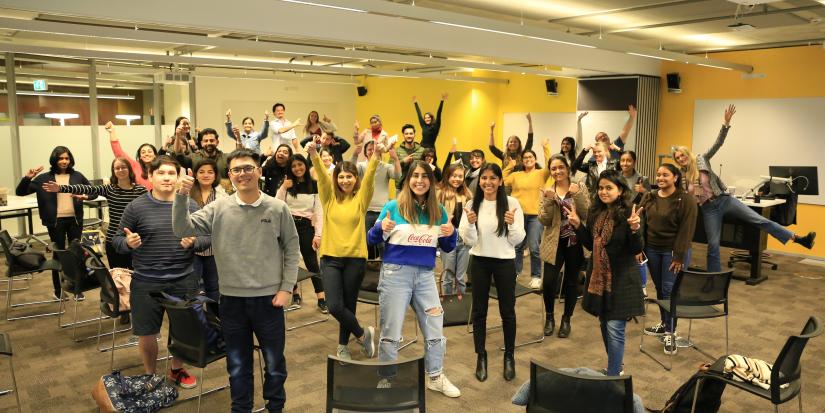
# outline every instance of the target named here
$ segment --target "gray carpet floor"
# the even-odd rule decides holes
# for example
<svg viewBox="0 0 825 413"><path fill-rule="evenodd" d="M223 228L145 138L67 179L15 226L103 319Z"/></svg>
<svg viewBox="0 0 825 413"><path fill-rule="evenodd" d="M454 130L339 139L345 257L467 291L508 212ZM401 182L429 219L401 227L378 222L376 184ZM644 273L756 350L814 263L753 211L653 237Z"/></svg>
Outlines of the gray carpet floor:
<svg viewBox="0 0 825 413"><path fill-rule="evenodd" d="M550 336L542 343L519 348L516 353L517 378L509 383L502 378L502 353L496 349L502 344L501 331L490 331L487 345L490 356L490 378L482 384L474 378L475 357L471 335L462 327L449 327L444 330L449 342L444 367L447 375L462 391L461 398L453 399L427 391L428 411L516 412L524 410L509 403L513 393L529 376L529 363L532 358L556 367L585 366L600 369L607 365L597 320L578 307L573 319L571 336L565 340ZM10 333L14 347L14 362L24 412L88 412L97 410L89 392L103 373L107 373L109 356L96 350L94 341L72 342L70 329L59 329L55 316L9 322L0 320L0 330ZM798 334L810 314L825 318L825 267L800 263L800 258L777 255L778 271L765 270L771 279L755 287L735 280L730 289L730 352L761 358L772 362L789 334ZM337 322L331 320L288 333L286 349L289 377L286 383L288 412L323 412L325 407L326 355L334 353L337 339ZM682 349L673 357L674 369L668 373L639 351L641 324L628 323L624 371L632 376L634 391L642 397L646 406L659 409L678 386L691 376L699 363L711 360L693 349ZM825 336L810 342L803 357L804 405L807 412L825 412ZM542 305L540 296L530 294L517 301L518 342L541 333ZM724 354L724 319L694 321L692 332L694 340L712 355ZM773 410L769 402L729 388L723 396L722 412L764 412ZM36 275L28 290L14 293L14 302L48 298L51 292L50 274ZM320 317L310 285L304 285L304 308L288 315L288 325ZM125 374L142 374L139 357L134 347L116 351L115 366L125 368ZM204 397L203 411L228 411L230 403L228 389ZM227 383L225 363L220 361L206 369L206 387ZM81 319L95 317L98 310L98 294L92 290L78 307ZM363 324L373 324L373 306L359 304L358 316ZM0 389L11 387L5 360L0 360ZM402 358L424 354L420 341L401 351ZM182 402L167 410L176 412L195 411L196 402ZM644 344L661 358L666 358L658 341L647 338ZM14 396L2 396L0 400L0 411L13 411ZM695 245L694 264L704 265L704 245ZM16 315L32 314L47 308L41 306L13 310ZM97 324L78 328L78 334L84 336L96 333ZM489 324L497 324L499 319L495 303L491 303ZM651 306L651 317L638 320L649 325L658 321L658 312ZM404 333L412 337L414 319L409 311ZM256 404L261 406L260 383L256 373ZM796 411L795 399L780 411ZM738 275L749 271L744 264L735 268ZM681 322L680 334L686 334L687 322ZM161 354L165 353L166 337L161 339ZM530 277L524 274L518 281L527 284ZM350 345L355 358L360 358L355 345ZM194 390L182 390L182 396L194 394ZM118 340L125 341L129 334L121 334ZM5 265L3 261L0 270L5 275Z"/></svg>

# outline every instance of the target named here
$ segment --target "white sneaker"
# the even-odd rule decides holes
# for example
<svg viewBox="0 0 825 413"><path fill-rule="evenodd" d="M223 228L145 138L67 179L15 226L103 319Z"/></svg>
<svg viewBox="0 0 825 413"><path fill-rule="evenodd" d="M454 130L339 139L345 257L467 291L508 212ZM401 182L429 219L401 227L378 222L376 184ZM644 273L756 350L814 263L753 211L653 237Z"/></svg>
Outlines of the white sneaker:
<svg viewBox="0 0 825 413"><path fill-rule="evenodd" d="M542 285L542 279L540 278L532 278L529 285L529 288L534 289L541 289Z"/></svg>
<svg viewBox="0 0 825 413"><path fill-rule="evenodd" d="M427 388L441 393L448 397L455 398L460 396L461 394L459 389L449 381L447 377L443 373L438 376L430 377L427 381Z"/></svg>
<svg viewBox="0 0 825 413"><path fill-rule="evenodd" d="M363 342L361 343L363 347L362 352L367 358L371 358L375 357L376 353L376 349L374 337L375 335L375 331L374 327L370 326L365 329L364 338Z"/></svg>
<svg viewBox="0 0 825 413"><path fill-rule="evenodd" d="M378 389L388 389L392 388L392 384L390 380L386 378L381 378L378 383L376 387Z"/></svg>
<svg viewBox="0 0 825 413"><path fill-rule="evenodd" d="M351 355L346 345L338 345L336 353L337 358L341 359L342 360L350 361L352 360Z"/></svg>
<svg viewBox="0 0 825 413"><path fill-rule="evenodd" d="M664 346L663 350L665 354L671 355L675 355L677 353L678 349L676 345L675 335L667 334L664 337Z"/></svg>

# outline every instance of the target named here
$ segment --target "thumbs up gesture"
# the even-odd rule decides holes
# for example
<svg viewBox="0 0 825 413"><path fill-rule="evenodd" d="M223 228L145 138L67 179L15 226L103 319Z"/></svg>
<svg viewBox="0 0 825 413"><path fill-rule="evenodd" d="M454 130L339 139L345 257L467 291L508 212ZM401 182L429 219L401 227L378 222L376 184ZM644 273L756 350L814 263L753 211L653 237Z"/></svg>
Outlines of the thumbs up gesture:
<svg viewBox="0 0 825 413"><path fill-rule="evenodd" d="M474 225L476 223L477 219L477 214L468 206L469 207L465 207L465 213L467 220L470 225Z"/></svg>
<svg viewBox="0 0 825 413"><path fill-rule="evenodd" d="M448 221L447 223L440 225L440 236L443 237L448 237L452 235L454 233L455 229L453 225Z"/></svg>
<svg viewBox="0 0 825 413"><path fill-rule="evenodd" d="M124 228L123 230L126 235L126 240L127 246L131 249L135 249L141 246L142 242L139 234L138 233L134 233L128 228Z"/></svg>
<svg viewBox="0 0 825 413"><path fill-rule="evenodd" d="M518 209L519 208L515 208L508 210L504 215L504 220L506 224L510 225L514 224L515 218L515 214Z"/></svg>
<svg viewBox="0 0 825 413"><path fill-rule="evenodd" d="M195 181L192 175L191 169L187 168L186 170L186 174L181 173L181 179L177 182L179 182L179 186L178 193L184 195L188 195L193 186Z"/></svg>
<svg viewBox="0 0 825 413"><path fill-rule="evenodd" d="M385 217L381 222L382 231L387 232L389 232L393 230L397 223L388 217Z"/></svg>
<svg viewBox="0 0 825 413"><path fill-rule="evenodd" d="M630 216L627 220L630 227L631 231L636 232L640 227L640 215L643 210L643 207L640 207L637 211L635 203L632 207L632 211Z"/></svg>
<svg viewBox="0 0 825 413"><path fill-rule="evenodd" d="M578 229L581 224L581 221L579 217L576 212L575 204L571 204L571 208L564 207L564 210L567 215L568 222L575 228Z"/></svg>

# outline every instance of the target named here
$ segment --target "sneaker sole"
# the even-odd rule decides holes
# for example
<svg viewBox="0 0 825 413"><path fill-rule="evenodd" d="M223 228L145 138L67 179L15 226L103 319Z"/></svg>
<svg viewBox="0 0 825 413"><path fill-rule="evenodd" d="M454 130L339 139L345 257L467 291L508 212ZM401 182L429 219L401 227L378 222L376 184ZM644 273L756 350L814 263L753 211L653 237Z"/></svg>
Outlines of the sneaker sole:
<svg viewBox="0 0 825 413"><path fill-rule="evenodd" d="M365 355L369 358L375 357L376 350L375 345L375 328L371 326L367 328L369 335L369 347L372 351L371 352L367 350L367 346L365 345L363 350Z"/></svg>
<svg viewBox="0 0 825 413"><path fill-rule="evenodd" d="M166 378L174 384L182 388L187 389L192 389L197 387L197 383L192 384L190 385L184 384L172 378L168 377Z"/></svg>

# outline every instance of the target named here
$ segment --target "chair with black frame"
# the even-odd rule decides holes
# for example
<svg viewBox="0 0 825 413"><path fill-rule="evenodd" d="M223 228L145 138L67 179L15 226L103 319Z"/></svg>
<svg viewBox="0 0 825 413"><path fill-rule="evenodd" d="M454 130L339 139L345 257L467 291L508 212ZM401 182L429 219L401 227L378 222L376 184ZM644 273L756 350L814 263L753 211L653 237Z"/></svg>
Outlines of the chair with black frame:
<svg viewBox="0 0 825 413"><path fill-rule="evenodd" d="M65 250L54 250L54 254L60 264L62 277L61 284L61 291L60 314L58 318L58 327L63 328L72 327L72 338L76 343L88 339L98 338L96 335L77 340L76 334L77 326L95 322L101 320L101 316L83 321L78 321L78 315L79 299L74 299L74 321L64 324L62 322L62 314L64 310L63 298L70 294L77 296L91 290L98 289L101 284L95 273L95 269L87 266L87 254L94 255L82 246L80 240L73 240Z"/></svg>
<svg viewBox="0 0 825 413"><path fill-rule="evenodd" d="M593 376L564 371L543 365L535 360L531 360L530 367L530 391L526 409L526 413L566 413L570 412L585 413L633 413L633 395L632 376Z"/></svg>
<svg viewBox="0 0 825 413"><path fill-rule="evenodd" d="M357 300L358 302L374 306L374 324L377 330L380 335L379 308L380 305L378 287L380 276L381 260L372 260L379 264L376 269L369 267L366 268L365 275L360 287ZM413 339L405 342L399 346L399 351L417 342L418 340L418 321L416 317L416 323L414 323L415 335Z"/></svg>
<svg viewBox="0 0 825 413"><path fill-rule="evenodd" d="M703 380L716 380L721 381L731 386L744 390L749 393L770 401L774 406L774 411L778 412L778 405L785 403L797 396L799 405L799 413L803 412L802 398L801 361L802 354L809 340L822 334L823 328L821 321L817 316L811 316L807 321L800 335L791 335L786 342L773 364L769 390L749 383L734 380L724 375L709 373L705 373L701 375L695 387L693 411L695 411L695 401Z"/></svg>
<svg viewBox="0 0 825 413"><path fill-rule="evenodd" d="M130 309L121 308L119 292L110 272L104 263L95 255L91 255L90 260L94 273L98 280L100 287L100 299L98 323L97 348L99 352L110 352L110 370L114 370L114 353L116 349L135 346L137 345L137 341L116 345L116 333L131 331L131 327L125 329L117 330L117 321L124 315L130 315ZM102 326L103 314L112 320L112 329L110 333L102 333ZM100 348L101 337L111 335L111 347Z"/></svg>
<svg viewBox="0 0 825 413"><path fill-rule="evenodd" d="M20 401L19 392L17 386L13 362L13 353L9 333L0 332L0 356L7 356L9 359L9 371L12 382L12 389L8 390L0 390L0 396L6 395L10 393L14 393L16 400L17 411L22 413L22 409Z"/></svg>
<svg viewBox="0 0 825 413"><path fill-rule="evenodd" d="M298 275L296 283L299 287L300 294L303 295L302 282L310 279L316 275L312 273L301 267L298 267ZM291 331L327 321L329 320L329 316L324 316L326 317L314 319L291 327L287 327L286 331ZM289 307L284 310L285 316L285 320L288 326L288 315L289 313L299 309L301 307Z"/></svg>
<svg viewBox="0 0 825 413"><path fill-rule="evenodd" d="M693 319L703 319L721 317L725 317L725 354L728 354L729 346L728 323L729 306L728 293L733 270L729 270L721 272L702 272L688 269L678 273L671 292L671 299L653 300L647 300L646 303L655 302L661 310L668 311L671 317L671 325L678 319L689 319L687 342L683 347L692 347L707 357L713 358L715 357L703 351L690 341L690 335ZM655 361L668 371L672 370L673 353L670 354L669 362L667 366L643 348L644 338L644 322L643 324L639 350ZM666 332L670 334L676 341L675 332Z"/></svg>
<svg viewBox="0 0 825 413"><path fill-rule="evenodd" d="M539 296L542 308L541 315L542 313L542 320L539 325L541 329L537 338L514 344L516 348L528 345L541 343L544 341L545 337L543 333L544 319L546 316L546 312L544 308L544 302L541 295L542 291L539 289L533 289L522 285L517 282L515 288L515 296L516 300L521 297L531 294L535 294ZM489 294L490 298L497 300L499 299L497 289L495 286L491 286ZM504 352L506 347L502 346L499 349Z"/></svg>
<svg viewBox="0 0 825 413"><path fill-rule="evenodd" d="M424 383L425 377L423 356L389 362L345 360L329 355L327 359L327 383L326 412L331 413L336 409L340 411L381 412L408 411L415 409L422 413L426 412ZM381 375L388 368L393 370L393 377L388 387L377 388Z"/></svg>
<svg viewBox="0 0 825 413"><path fill-rule="evenodd" d="M41 304L58 303L59 300L49 300L12 304L12 295L15 290L14 285L14 279L33 275L45 271L59 270L60 266L57 261L47 259L40 264L37 268L25 268L16 263L15 258L11 252L13 241L8 231L2 230L0 233L0 244L5 255L7 270L6 309L5 320L10 321L55 315L59 315L61 311L14 317L10 317L11 310L15 308ZM27 243L34 239L30 237L25 239Z"/></svg>

